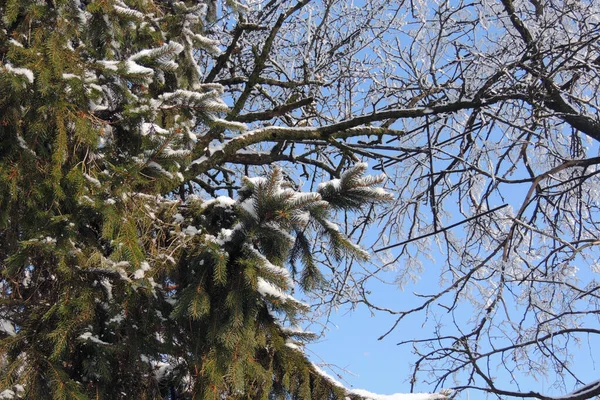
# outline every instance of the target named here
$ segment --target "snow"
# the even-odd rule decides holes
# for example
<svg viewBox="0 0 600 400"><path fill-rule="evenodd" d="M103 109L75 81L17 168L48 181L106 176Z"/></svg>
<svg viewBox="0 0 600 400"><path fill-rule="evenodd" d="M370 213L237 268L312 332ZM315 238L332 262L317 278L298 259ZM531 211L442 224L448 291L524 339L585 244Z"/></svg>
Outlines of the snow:
<svg viewBox="0 0 600 400"><path fill-rule="evenodd" d="M289 348L300 351L302 351L301 347L297 344L290 340L286 340L285 345L286 346Z"/></svg>
<svg viewBox="0 0 600 400"><path fill-rule="evenodd" d="M63 79L67 80L72 79L79 79L80 81L81 77L80 76L70 73L63 73L62 75Z"/></svg>
<svg viewBox="0 0 600 400"><path fill-rule="evenodd" d="M172 372L173 368L173 366L167 363L163 362L155 362L154 365L154 374L155 378L159 381L163 380L166 376Z"/></svg>
<svg viewBox="0 0 600 400"><path fill-rule="evenodd" d="M419 393L411 393L407 394L403 393L399 393L388 395L375 394L365 390L359 389L353 389L351 390L347 390L348 394L352 394L361 396L368 400L439 400L446 399L448 398L445 394Z"/></svg>
<svg viewBox="0 0 600 400"><path fill-rule="evenodd" d="M164 134L166 135L169 134L169 131L153 123L143 123L141 127L140 133L142 136L146 136L151 133Z"/></svg>
<svg viewBox="0 0 600 400"><path fill-rule="evenodd" d="M34 156L37 156L35 152L29 148L23 137L18 134L17 135L17 140L19 144L19 146L30 153Z"/></svg>
<svg viewBox="0 0 600 400"><path fill-rule="evenodd" d="M146 49L140 51L128 58L130 61L134 61L144 57L152 58L156 58L159 63L166 63L172 58L181 52L184 48L181 44L171 41L158 48Z"/></svg>
<svg viewBox="0 0 600 400"><path fill-rule="evenodd" d="M318 191L326 190L325 189L326 187L331 186L335 191L339 191L339 190L341 186L341 180L339 179L335 179L328 181L319 183L318 187Z"/></svg>
<svg viewBox="0 0 600 400"><path fill-rule="evenodd" d="M265 279L258 277L258 286L257 290L258 290L260 294L266 297L269 296L277 298L284 302L291 301L299 304L303 304L292 296L286 293L282 290L271 283L266 281Z"/></svg>
<svg viewBox="0 0 600 400"><path fill-rule="evenodd" d="M9 389L3 390L5 391L0 392L0 399L14 399L16 395L15 392Z"/></svg>
<svg viewBox="0 0 600 400"><path fill-rule="evenodd" d="M111 301L113 297L112 292L112 285L109 279L107 278L103 278L100 282L100 283L104 288L106 292L108 300L109 301Z"/></svg>
<svg viewBox="0 0 600 400"><path fill-rule="evenodd" d="M140 263L140 268L135 271L133 277L135 279L140 279L144 278L145 274L149 269L150 271L150 265L145 261L144 261Z"/></svg>
<svg viewBox="0 0 600 400"><path fill-rule="evenodd" d="M449 398L448 395L451 391L443 391L440 393L399 393L388 395L377 394L361 389L348 389L338 381L313 363L313 366L316 371L326 379L336 386L345 390L348 395L355 395L364 397L367 400L445 400ZM349 400L349 396L345 398Z"/></svg>
<svg viewBox="0 0 600 400"><path fill-rule="evenodd" d="M147 164L147 166L156 170L160 173L166 176L170 179L172 179L174 178L173 174L172 174L166 170L159 164L153 161Z"/></svg>
<svg viewBox="0 0 600 400"><path fill-rule="evenodd" d="M208 160L208 157L205 155L204 155L199 158L192 161L191 165L200 164L201 164Z"/></svg>
<svg viewBox="0 0 600 400"><path fill-rule="evenodd" d="M219 118L212 120L217 123L230 130L243 131L247 130L248 128L246 124L234 121L230 121L223 119Z"/></svg>
<svg viewBox="0 0 600 400"><path fill-rule="evenodd" d="M154 74L154 70L153 69L142 66L131 60L126 60L125 64L127 68L127 73L131 74L150 75Z"/></svg>
<svg viewBox="0 0 600 400"><path fill-rule="evenodd" d="M14 39L12 39L12 38L8 40L9 43L15 46L23 48L24 46L19 42Z"/></svg>
<svg viewBox="0 0 600 400"><path fill-rule="evenodd" d="M228 208L232 207L236 204L235 200L228 196L219 196L217 198L205 201L202 205L202 209L206 209L211 206L214 205L215 207Z"/></svg>
<svg viewBox="0 0 600 400"><path fill-rule="evenodd" d="M119 6L120 5L114 5L114 10L118 13L125 15L134 17L139 19L143 19L144 18L144 14L143 13L136 10L131 9L131 8Z"/></svg>
<svg viewBox="0 0 600 400"><path fill-rule="evenodd" d="M339 227L338 225L328 220L323 220L323 225L329 230L333 232L340 232Z"/></svg>
<svg viewBox="0 0 600 400"><path fill-rule="evenodd" d="M257 218L256 210L255 206L256 206L255 200L253 198L249 198L241 203L240 202L240 207L247 212L254 218Z"/></svg>
<svg viewBox="0 0 600 400"><path fill-rule="evenodd" d="M97 337L92 334L92 333L88 331L89 332L85 332L79 336L80 339L88 341L86 340L88 340L98 344L107 345L109 345L110 344L101 340Z"/></svg>
<svg viewBox="0 0 600 400"><path fill-rule="evenodd" d="M289 327L283 327L281 328L284 333L291 335L296 335L305 334L303 335L309 334L313 334L312 332L308 331L308 332L303 328L299 326Z"/></svg>
<svg viewBox="0 0 600 400"><path fill-rule="evenodd" d="M108 321L107 323L109 324L114 323L119 324L123 321L125 320L125 314L123 310L121 313L115 316L109 320Z"/></svg>
<svg viewBox="0 0 600 400"><path fill-rule="evenodd" d="M101 184L99 180L85 173L84 172L84 177L91 183L98 188L102 187L101 186Z"/></svg>
<svg viewBox="0 0 600 400"><path fill-rule="evenodd" d="M118 69L118 63L117 61L105 60L99 60L98 63L102 65L107 69L116 72Z"/></svg>
<svg viewBox="0 0 600 400"><path fill-rule="evenodd" d="M4 65L4 66L8 72L15 74L24 76L31 84L34 82L34 75L32 71L28 69L24 68L18 68L12 67L10 63L8 63Z"/></svg>
<svg viewBox="0 0 600 400"><path fill-rule="evenodd" d="M199 230L194 226L191 225L187 226L183 232L184 235L193 236L199 233Z"/></svg>
<svg viewBox="0 0 600 400"><path fill-rule="evenodd" d="M263 255L255 248L251 244L246 244L245 247L251 252L253 256L257 257L261 262L261 267L270 272L276 275L278 275L284 278L289 286L293 286L293 281L291 278L290 273L287 269L280 266L275 265L272 263Z"/></svg>
<svg viewBox="0 0 600 400"><path fill-rule="evenodd" d="M11 336L12 336L16 335L16 331L13 324L9 321L4 319L0 319L0 332L3 332Z"/></svg>
<svg viewBox="0 0 600 400"><path fill-rule="evenodd" d="M174 92L165 93L159 96L159 99L165 102L170 102L175 104L188 105L197 105L207 111L228 112L229 108L225 102L218 97L219 93L215 89L205 93L201 93L180 89ZM159 104L159 108L166 105Z"/></svg>

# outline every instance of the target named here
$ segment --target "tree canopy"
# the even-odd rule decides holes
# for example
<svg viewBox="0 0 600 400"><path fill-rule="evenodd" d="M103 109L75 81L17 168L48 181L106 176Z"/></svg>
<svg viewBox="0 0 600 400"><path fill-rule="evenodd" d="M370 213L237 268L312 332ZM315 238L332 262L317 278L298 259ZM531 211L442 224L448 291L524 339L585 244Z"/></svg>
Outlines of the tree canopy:
<svg viewBox="0 0 600 400"><path fill-rule="evenodd" d="M310 363L299 345L312 336L299 328L304 318L315 318L342 304L362 304L398 319L382 337L391 337L412 314L437 323L434 335L408 340L415 352L411 389L440 392L442 388L473 389L501 397L552 399L550 394L520 389L519 374L537 377L550 375L563 399L589 399L600 394L600 384L581 379L572 344L600 335L598 267L598 215L600 11L595 1L486 0L437 2L368 0L358 3L339 0L174 1L168 0L0 0L0 355L0 395L31 398L282 398L315 399L361 397L339 386ZM376 304L369 295L369 283L395 268L397 285L404 286L421 275L434 248L445 264L434 276L442 285L438 292L420 295L420 305L407 310L395 304ZM515 382L495 381L497 368L505 369ZM428 398L446 398L447 391Z"/></svg>

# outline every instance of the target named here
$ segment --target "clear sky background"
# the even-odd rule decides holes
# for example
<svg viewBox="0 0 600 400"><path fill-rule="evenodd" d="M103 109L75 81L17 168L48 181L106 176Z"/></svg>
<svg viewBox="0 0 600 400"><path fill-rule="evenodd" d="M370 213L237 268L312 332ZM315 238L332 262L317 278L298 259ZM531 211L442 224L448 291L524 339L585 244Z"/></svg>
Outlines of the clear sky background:
<svg viewBox="0 0 600 400"><path fill-rule="evenodd" d="M313 361L318 364L338 380L351 388L365 389L378 394L390 394L410 391L410 382L411 364L415 362L416 356L412 354L410 345L398 346L399 341L422 337L429 337L433 334L431 326L422 326L422 320L415 316L408 317L390 334L384 340L378 340L394 323L397 317L379 312L373 316L366 306L362 305L353 310L341 309L332 316L330 328L325 337L307 346L306 351ZM438 283L441 254L434 255L436 263L429 262L418 283L407 285L403 291L393 285L376 284L371 286L374 299L379 300L379 305L397 309L407 309L416 304L413 291L420 293L433 293L439 289ZM600 378L600 350L594 358L594 349L600 349L600 339L589 342L573 343L572 348L575 354L574 369L589 383ZM553 381L547 380L538 381L528 376L525 370L515 376L521 386L521 391L532 390L550 395L565 394L551 387ZM502 389L519 390L505 370L499 369L496 381ZM486 395L479 391L465 391L455 398L466 400L485 399ZM416 387L416 392L428 392L435 389L421 380ZM393 281L394 272L387 272L386 277ZM591 271L581 270L582 274L589 276ZM325 364L331 364L331 368L322 367ZM446 384L445 388L451 388L453 384Z"/></svg>

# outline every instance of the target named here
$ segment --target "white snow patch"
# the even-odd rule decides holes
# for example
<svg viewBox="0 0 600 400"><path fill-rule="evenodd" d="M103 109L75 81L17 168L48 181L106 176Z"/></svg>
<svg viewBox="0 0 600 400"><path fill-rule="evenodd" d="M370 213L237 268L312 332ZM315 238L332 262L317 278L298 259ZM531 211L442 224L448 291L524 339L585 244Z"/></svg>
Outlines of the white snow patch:
<svg viewBox="0 0 600 400"><path fill-rule="evenodd" d="M368 400L446 400L450 391L444 390L439 393L399 393L388 395L377 394L361 389L348 389L338 381L313 363L312 365L317 372L336 386L345 390L347 394L361 396ZM349 400L349 397L345 398Z"/></svg>
<svg viewBox="0 0 600 400"><path fill-rule="evenodd" d="M180 213L176 213L173 217L173 223L175 224L179 224L183 223L185 219L184 218Z"/></svg>
<svg viewBox="0 0 600 400"><path fill-rule="evenodd" d="M125 64L127 68L127 73L132 74L148 75L152 75L155 71L153 69L142 66L131 60L126 60Z"/></svg>
<svg viewBox="0 0 600 400"><path fill-rule="evenodd" d="M17 47L19 47L23 48L24 46L19 42L14 39L10 38L12 39L9 39L9 43Z"/></svg>
<svg viewBox="0 0 600 400"><path fill-rule="evenodd" d="M104 288L106 292L108 300L109 301L111 301L113 297L112 293L112 289L113 287L109 279L107 278L103 278L100 282L100 283Z"/></svg>
<svg viewBox="0 0 600 400"><path fill-rule="evenodd" d="M188 225L183 232L184 234L189 236L193 236L199 233L199 231L195 226L191 225Z"/></svg>
<svg viewBox="0 0 600 400"><path fill-rule="evenodd" d="M8 63L4 65L4 66L8 72L15 74L24 76L31 84L34 82L34 75L32 71L26 68L19 68L11 67L13 66L9 63Z"/></svg>
<svg viewBox="0 0 600 400"><path fill-rule="evenodd" d="M166 176L170 179L173 179L173 175L162 167L161 165L153 161L147 164L147 166L156 170L160 173Z"/></svg>
<svg viewBox="0 0 600 400"><path fill-rule="evenodd" d="M341 184L341 180L339 179L334 179L329 181L323 182L318 185L318 191L321 191L330 186L336 191L340 190Z"/></svg>
<svg viewBox="0 0 600 400"><path fill-rule="evenodd" d="M258 287L257 289L261 295L265 297L269 296L277 298L284 302L290 301L304 306L305 307L310 307L306 304L301 302L285 292L271 283L260 277L258 279Z"/></svg>
<svg viewBox="0 0 600 400"><path fill-rule="evenodd" d="M354 394L363 397L368 400L441 400L449 398L445 394L429 393L399 393L388 395L384 395L372 393L368 391L361 389L354 389L346 391L350 394Z"/></svg>
<svg viewBox="0 0 600 400"><path fill-rule="evenodd" d="M99 180L85 173L84 172L84 177L91 183L98 188L102 187L101 186L101 184Z"/></svg>
<svg viewBox="0 0 600 400"><path fill-rule="evenodd" d="M144 261L140 263L140 268L135 271L133 277L135 279L140 279L144 278L145 274L149 269L150 271L150 265L145 261Z"/></svg>
<svg viewBox="0 0 600 400"><path fill-rule="evenodd" d="M141 127L140 133L143 137L151 133L164 134L169 134L169 131L153 123L143 123Z"/></svg>
<svg viewBox="0 0 600 400"><path fill-rule="evenodd" d="M18 134L17 135L17 139L20 147L32 154L33 156L37 156L35 152L29 148L23 137Z"/></svg>
<svg viewBox="0 0 600 400"><path fill-rule="evenodd" d="M101 340L97 337L92 334L92 333L88 331L89 332L85 332L79 336L80 339L85 340L89 340L95 343L104 345L108 345L110 344Z"/></svg>
<svg viewBox="0 0 600 400"><path fill-rule="evenodd" d="M63 79L67 80L72 79L77 79L81 80L81 77L77 75L70 73L63 73L62 75Z"/></svg>
<svg viewBox="0 0 600 400"><path fill-rule="evenodd" d="M255 206L256 206L255 200L253 198L249 198L241 203L240 202L240 207L247 212L254 218L257 218L256 210Z"/></svg>
<svg viewBox="0 0 600 400"><path fill-rule="evenodd" d="M261 267L270 272L276 275L278 275L284 278L290 287L294 284L291 278L290 273L287 269L280 266L275 265L272 263L263 255L255 248L252 245L246 244L246 248L256 257L261 261Z"/></svg>
<svg viewBox="0 0 600 400"><path fill-rule="evenodd" d="M3 390L5 391L0 392L0 399L14 399L16 395L17 394L13 391L9 389Z"/></svg>
<svg viewBox="0 0 600 400"><path fill-rule="evenodd" d="M16 331L12 322L4 319L0 319L0 332L3 332L11 336L12 336L16 335Z"/></svg>

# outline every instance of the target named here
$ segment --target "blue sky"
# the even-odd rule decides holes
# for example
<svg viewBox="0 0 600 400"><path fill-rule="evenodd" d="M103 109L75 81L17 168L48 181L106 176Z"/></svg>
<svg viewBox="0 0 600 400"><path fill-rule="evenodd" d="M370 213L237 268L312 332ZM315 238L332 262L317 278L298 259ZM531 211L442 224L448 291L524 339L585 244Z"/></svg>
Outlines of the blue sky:
<svg viewBox="0 0 600 400"><path fill-rule="evenodd" d="M325 370L349 387L362 389L381 394L389 394L410 391L410 366L416 359L408 346L398 346L397 343L403 340L432 335L432 327L424 326L414 317L409 317L382 341L377 339L390 328L396 318L383 313L372 314L365 305L361 305L352 310L342 308L332 315L330 328L325 337L307 346L306 352L316 364L332 364ZM426 270L420 281L414 285L408 285L403 291L392 285L378 284L372 287L376 299L384 301L383 305L404 309L409 308L414 301L413 290L424 293L428 290L432 292L439 288L437 284L438 275L433 274L437 264L429 264L429 275ZM571 345L575 358L575 369L587 384L600 378L600 354L594 359L592 348L600 348L600 340L596 339ZM521 386L521 391L532 390L550 395L565 394L553 387L550 380L536 380L529 376L525 370L515 376ZM497 384L504 389L519 390L505 371L498 370ZM483 393L472 390L463 392L457 399L477 399L486 397ZM417 386L417 392L426 392L434 389L421 381ZM392 277L393 271L387 274Z"/></svg>

